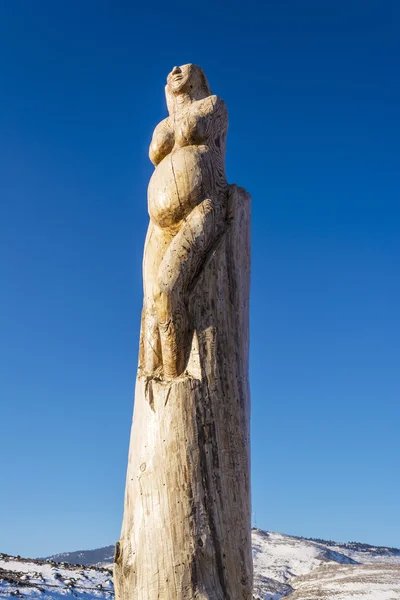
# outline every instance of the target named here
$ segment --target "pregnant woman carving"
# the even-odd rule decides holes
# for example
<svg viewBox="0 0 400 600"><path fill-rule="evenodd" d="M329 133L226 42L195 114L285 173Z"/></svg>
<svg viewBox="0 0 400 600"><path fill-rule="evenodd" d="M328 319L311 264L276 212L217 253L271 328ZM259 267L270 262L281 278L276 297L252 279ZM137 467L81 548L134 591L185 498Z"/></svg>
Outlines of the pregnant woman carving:
<svg viewBox="0 0 400 600"><path fill-rule="evenodd" d="M150 219L145 245L143 264L144 294L139 369L140 374L167 380L184 375L189 356L193 334L188 308L189 294L209 253L224 229L227 217L227 185L224 166L226 133L228 123L226 107L221 99L211 93L204 72L192 63L173 68L167 79L166 94L169 116L156 126L148 153L155 168L148 187L148 208Z"/></svg>

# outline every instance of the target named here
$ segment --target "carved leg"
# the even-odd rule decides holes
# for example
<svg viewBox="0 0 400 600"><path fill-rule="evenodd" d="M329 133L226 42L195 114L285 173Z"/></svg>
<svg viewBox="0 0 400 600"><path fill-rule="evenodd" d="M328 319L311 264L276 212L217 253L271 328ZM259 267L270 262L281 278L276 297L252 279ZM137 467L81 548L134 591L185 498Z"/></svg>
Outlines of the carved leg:
<svg viewBox="0 0 400 600"><path fill-rule="evenodd" d="M154 300L153 284L156 279L162 259L173 237L150 222L146 237L143 261L144 301L141 328L141 337L140 360L139 369L143 374L152 375L162 371L162 355L157 313Z"/></svg>
<svg viewBox="0 0 400 600"><path fill-rule="evenodd" d="M155 309L151 310L147 309L143 314L142 325L142 333L141 331L143 346L143 362L140 366L140 373L151 376L162 372L162 355L159 330L158 319Z"/></svg>
<svg viewBox="0 0 400 600"><path fill-rule="evenodd" d="M181 375L186 367L193 333L188 314L187 303L188 291L201 270L211 247L218 237L225 223L225 212L210 199L206 199L202 203L195 207L185 221L179 232L173 239L160 265L155 285L154 294L155 305L158 317L164 374L167 379L172 379Z"/></svg>

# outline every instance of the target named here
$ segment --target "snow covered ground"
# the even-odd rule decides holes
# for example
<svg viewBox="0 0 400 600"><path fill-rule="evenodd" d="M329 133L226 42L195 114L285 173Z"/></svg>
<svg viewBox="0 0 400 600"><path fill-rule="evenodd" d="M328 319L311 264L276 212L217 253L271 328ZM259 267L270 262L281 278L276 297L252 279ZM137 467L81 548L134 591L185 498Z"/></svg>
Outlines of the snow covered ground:
<svg viewBox="0 0 400 600"><path fill-rule="evenodd" d="M0 554L0 598L25 598L31 600L38 598L42 600L62 600L66 598L109 600L113 598L114 591L110 569L103 569L96 567L86 567L69 565L65 563L44 562L37 560L23 559Z"/></svg>
<svg viewBox="0 0 400 600"><path fill-rule="evenodd" d="M313 542L284 535L256 530L253 534L254 587L254 594L263 600L277 600L293 591L292 580L297 576L307 574L316 569L324 563L332 560L341 563L352 563L352 559L340 553L331 551L325 547Z"/></svg>
<svg viewBox="0 0 400 600"><path fill-rule="evenodd" d="M378 547L355 543L343 544L320 540L311 540L258 530L253 530L254 583L254 596L259 600L280 600L284 598L291 600L400 600L400 550ZM0 554L0 598L20 597L29 600L62 600L73 597L82 600L113 600L114 593L111 574L113 546L100 549L59 554L44 560L23 559ZM87 566L72 564L77 562Z"/></svg>
<svg viewBox="0 0 400 600"><path fill-rule="evenodd" d="M340 544L329 542L308 540L280 534L254 530L253 535L254 586L254 596L261 600L279 600L286 597L290 600L366 600L400 600L400 551L395 549L376 547L360 544Z"/></svg>
<svg viewBox="0 0 400 600"><path fill-rule="evenodd" d="M400 572L399 565L376 563L365 565L325 565L307 575L296 578L293 583L297 590L287 598L289 600L353 600L398 600L400 596Z"/></svg>

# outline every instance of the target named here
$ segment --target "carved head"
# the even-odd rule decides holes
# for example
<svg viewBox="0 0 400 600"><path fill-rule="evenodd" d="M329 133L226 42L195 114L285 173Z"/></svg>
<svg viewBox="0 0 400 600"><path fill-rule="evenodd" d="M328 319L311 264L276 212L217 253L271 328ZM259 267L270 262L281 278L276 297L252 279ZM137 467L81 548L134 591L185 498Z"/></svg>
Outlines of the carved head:
<svg viewBox="0 0 400 600"><path fill-rule="evenodd" d="M168 108L170 113L174 112L173 106L175 98L180 95L189 95L192 100L199 100L205 98L211 95L211 90L207 81L205 74L201 68L193 64L186 64L181 66L175 66L167 77L167 84L165 89Z"/></svg>

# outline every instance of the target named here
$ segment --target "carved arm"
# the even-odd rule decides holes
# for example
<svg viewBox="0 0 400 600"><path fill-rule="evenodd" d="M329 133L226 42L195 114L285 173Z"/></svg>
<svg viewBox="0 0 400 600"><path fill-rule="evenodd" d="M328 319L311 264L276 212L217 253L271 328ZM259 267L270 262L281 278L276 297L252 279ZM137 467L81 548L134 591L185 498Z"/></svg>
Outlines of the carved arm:
<svg viewBox="0 0 400 600"><path fill-rule="evenodd" d="M156 166L171 152L174 145L174 132L172 127L170 118L168 117L157 125L154 131L149 150L149 157L152 163Z"/></svg>

